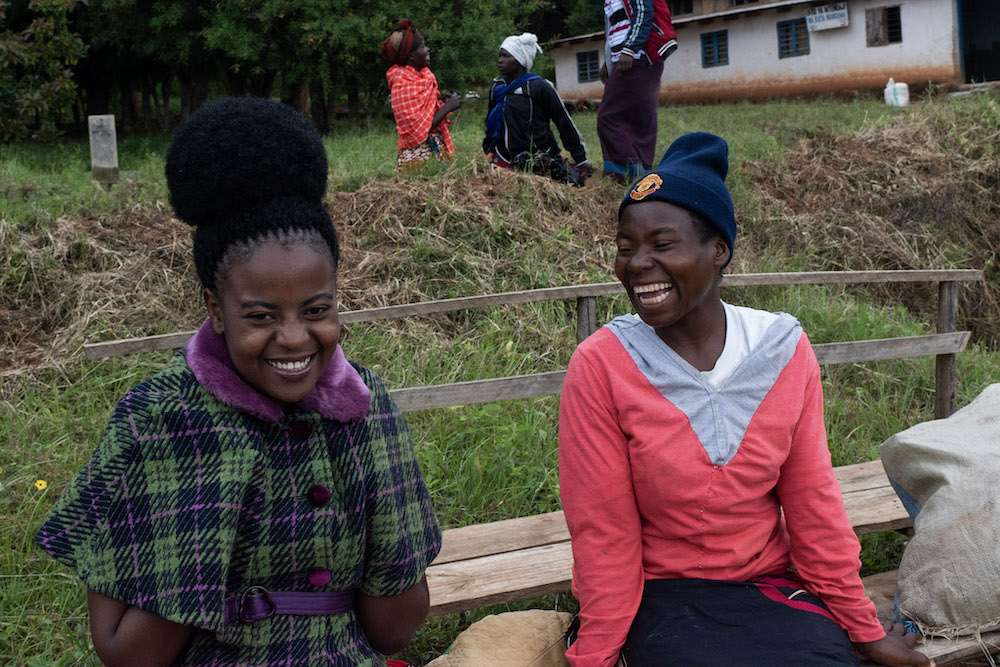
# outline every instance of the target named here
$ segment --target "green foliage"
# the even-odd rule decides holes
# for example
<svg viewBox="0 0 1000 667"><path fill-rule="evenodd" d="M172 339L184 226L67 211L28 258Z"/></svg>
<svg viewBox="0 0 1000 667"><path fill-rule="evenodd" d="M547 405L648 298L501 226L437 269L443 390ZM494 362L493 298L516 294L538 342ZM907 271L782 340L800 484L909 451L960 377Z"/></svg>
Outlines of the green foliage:
<svg viewBox="0 0 1000 667"><path fill-rule="evenodd" d="M70 30L69 17L78 0L31 0L25 9L10 11L8 3L0 1L0 28L7 26L0 34L0 139L7 141L29 137L50 142L60 135L56 125L74 101L76 88L71 69L87 50L79 36Z"/></svg>
<svg viewBox="0 0 1000 667"><path fill-rule="evenodd" d="M568 0L566 17L562 33L563 37L587 34L604 30L604 18L601 6L591 0Z"/></svg>
<svg viewBox="0 0 1000 667"><path fill-rule="evenodd" d="M149 230L143 226L169 214L162 165L169 135L123 139L119 149L123 168L136 176L108 191L94 187L86 174L86 141L41 146L23 142L0 147L0 325L0 342L28 324L30 342L11 355L0 349L0 626L0 665L98 665L89 643L84 585L33 546L31 537L65 485L86 460L118 396L162 366L169 354L160 352L95 362L83 359L77 346L57 347L50 339L63 338L71 320L64 312L28 319L83 284L71 304L86 315L84 341L193 329L199 318L179 319L178 310L193 309L193 275L165 281L174 300L150 307L154 295L145 276L188 261L189 247L167 247L188 232L179 223ZM520 178L497 199L486 198L485 188L498 189L511 179L476 172L484 109L468 103L459 110L454 128L455 163L403 179L394 177L395 137L392 122L380 118L356 133L340 127L326 141L331 167L330 203L334 215L349 202L372 204L350 210L360 224L340 227L347 256L341 267L341 299L363 292L366 302L349 308L607 280L613 248L607 227L588 235L573 230L563 208L583 201L591 219L604 215L599 195L607 185L596 179L583 190L546 188ZM545 397L407 414L421 465L443 526L451 527L557 509L557 398ZM555 301L347 326L343 341L348 356L376 370L390 387L416 386L564 369L575 341L575 304ZM746 272L814 269L816 228L803 227L801 251L789 246L781 252L754 252L790 214L767 206L751 162L784 164L792 148L822 131L850 137L887 123L892 111L875 101L765 103L662 108L660 112L660 152L680 133L700 128L725 135L733 154L731 181L741 224L737 258L746 258ZM837 465L872 459L883 438L932 415L934 376L932 357L822 367L830 450ZM907 287L893 284L889 298L862 285L723 288L727 301L795 314L814 342L925 334L935 314L933 303L920 310L897 301ZM973 140L999 128L996 96L912 105L908 125L928 114L941 117L939 135L970 143L976 160L996 154L1000 144ZM525 608L575 610L571 596L561 595L429 619L403 657L418 666L441 654L467 625L488 613ZM998 352L976 343L957 356L959 407L998 379ZM862 536L864 575L897 567L906 538L891 533ZM599 323L628 311L627 299L618 295L597 300ZM599 156L594 113L573 116L595 159ZM37 364L13 365L34 349L57 350ZM953 229L936 230L940 242L960 242ZM847 249L827 248L825 261L836 261ZM970 179L969 171L946 170L951 180ZM71 276L74 286L53 281L56 270ZM995 189L994 169L976 183ZM389 270L378 274L380 252L387 252ZM114 224L103 239L95 236L104 223ZM962 328L974 312L962 307ZM112 299L97 299L102 290L115 292ZM421 297L400 296L407 289L421 292ZM23 293L28 308L11 299Z"/></svg>

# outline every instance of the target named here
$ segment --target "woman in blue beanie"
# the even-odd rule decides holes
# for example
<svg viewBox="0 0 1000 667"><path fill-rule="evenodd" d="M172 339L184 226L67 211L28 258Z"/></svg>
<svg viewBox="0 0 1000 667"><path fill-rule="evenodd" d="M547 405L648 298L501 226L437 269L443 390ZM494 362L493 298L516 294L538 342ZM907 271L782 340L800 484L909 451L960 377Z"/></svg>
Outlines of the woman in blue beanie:
<svg viewBox="0 0 1000 667"><path fill-rule="evenodd" d="M695 132L675 140L656 169L633 184L619 207L615 271L637 313L616 318L577 347L570 362L560 405L560 486L574 556L573 591L580 603L579 625L571 630L567 656L571 665L859 665L859 657L891 665L933 665L913 648L917 636L880 623L859 579L859 545L845 511L826 441L819 367L807 337L793 316L730 305L720 299L721 272L732 258L737 229L732 201L724 183L728 168L728 146L721 137Z"/></svg>

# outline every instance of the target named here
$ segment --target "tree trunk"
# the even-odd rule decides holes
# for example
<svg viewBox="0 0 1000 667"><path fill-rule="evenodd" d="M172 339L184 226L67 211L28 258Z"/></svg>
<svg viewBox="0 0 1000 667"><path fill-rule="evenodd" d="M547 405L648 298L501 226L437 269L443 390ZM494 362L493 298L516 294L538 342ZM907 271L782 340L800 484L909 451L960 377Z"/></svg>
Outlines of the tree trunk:
<svg viewBox="0 0 1000 667"><path fill-rule="evenodd" d="M347 93L349 114L354 127L357 127L360 114L360 99L358 81L353 77L349 77L346 82L347 86Z"/></svg>
<svg viewBox="0 0 1000 667"><path fill-rule="evenodd" d="M193 92L194 84L192 78L182 72L178 74L180 86L181 101L180 110L180 121L182 122L188 118L194 110L193 103Z"/></svg>
<svg viewBox="0 0 1000 667"><path fill-rule="evenodd" d="M131 130L135 120L134 108L132 102L132 90L128 84L122 84L119 86L120 108L120 130L123 135L128 134Z"/></svg>
<svg viewBox="0 0 1000 667"><path fill-rule="evenodd" d="M310 86L310 115L314 125L320 134L328 134L331 129L331 120L327 112L327 101L328 97L325 93L321 83L315 80Z"/></svg>
<svg viewBox="0 0 1000 667"><path fill-rule="evenodd" d="M251 75L250 80L250 94L259 97L270 97L273 87L275 77L273 73L266 72L261 74Z"/></svg>
<svg viewBox="0 0 1000 667"><path fill-rule="evenodd" d="M151 130L151 124L153 115L152 106L152 97L155 96L155 89L148 74L144 74L142 78L141 110L142 116L142 126L145 131Z"/></svg>
<svg viewBox="0 0 1000 667"><path fill-rule="evenodd" d="M162 104L163 110L161 117L161 129L166 132L170 126L170 101L173 78L169 75L165 75L160 83Z"/></svg>
<svg viewBox="0 0 1000 667"><path fill-rule="evenodd" d="M246 96L246 83L242 74L234 71L228 67L224 67L224 83L228 96Z"/></svg>
<svg viewBox="0 0 1000 667"><path fill-rule="evenodd" d="M286 104L304 115L309 115L309 97L310 93L308 84L302 84L297 83L288 85L285 96L282 101Z"/></svg>

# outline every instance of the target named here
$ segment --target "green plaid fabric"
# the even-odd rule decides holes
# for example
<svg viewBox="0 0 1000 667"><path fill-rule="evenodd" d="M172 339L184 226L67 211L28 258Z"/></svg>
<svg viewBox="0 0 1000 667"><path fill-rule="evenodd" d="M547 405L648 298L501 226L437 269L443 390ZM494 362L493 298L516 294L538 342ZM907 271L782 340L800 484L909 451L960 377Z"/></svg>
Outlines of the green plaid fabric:
<svg viewBox="0 0 1000 667"><path fill-rule="evenodd" d="M196 381L180 352L162 372L131 390L118 404L102 440L86 466L76 476L35 538L41 548L75 571L90 589L199 630L178 664L199 665L384 665L384 660L368 644L353 612L332 616L277 616L247 625L225 623L224 601L253 585L273 591L330 591L356 589L377 596L398 594L417 584L440 549L440 534L404 420L379 378L366 368L354 365L373 395L367 416L347 423L324 419L317 413L288 414L277 423L266 422L220 402ZM307 497L316 484L330 490L329 502L317 508ZM329 571L329 581L317 586L316 572Z"/></svg>

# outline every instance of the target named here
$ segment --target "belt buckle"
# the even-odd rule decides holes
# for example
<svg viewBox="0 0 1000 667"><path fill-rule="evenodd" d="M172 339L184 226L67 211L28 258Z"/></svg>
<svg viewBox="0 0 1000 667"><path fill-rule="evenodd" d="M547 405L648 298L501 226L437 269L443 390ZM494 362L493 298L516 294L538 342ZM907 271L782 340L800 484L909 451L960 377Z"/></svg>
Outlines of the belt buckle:
<svg viewBox="0 0 1000 667"><path fill-rule="evenodd" d="M256 621L266 619L275 615L276 611L276 606L274 602L271 598L268 590L262 586L254 585L244 590L240 597L237 615L238 620L245 624L250 624ZM250 615L247 608L249 601L257 598L262 597L266 602L268 606L268 610L264 616L257 618ZM255 593L261 593L257 596Z"/></svg>

